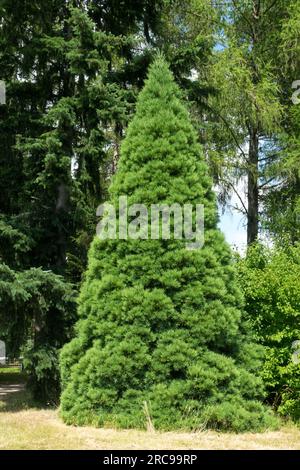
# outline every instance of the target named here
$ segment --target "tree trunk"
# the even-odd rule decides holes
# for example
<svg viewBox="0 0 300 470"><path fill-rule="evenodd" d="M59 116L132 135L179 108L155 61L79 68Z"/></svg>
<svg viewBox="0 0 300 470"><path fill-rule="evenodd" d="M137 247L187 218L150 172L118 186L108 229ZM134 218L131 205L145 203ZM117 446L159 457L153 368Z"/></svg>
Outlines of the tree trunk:
<svg viewBox="0 0 300 470"><path fill-rule="evenodd" d="M250 133L249 146L249 156L248 179L248 204L247 227L247 244L248 246L257 240L258 234L259 215L258 208L259 195L258 186L258 162L259 142L258 133L256 129L251 129Z"/></svg>

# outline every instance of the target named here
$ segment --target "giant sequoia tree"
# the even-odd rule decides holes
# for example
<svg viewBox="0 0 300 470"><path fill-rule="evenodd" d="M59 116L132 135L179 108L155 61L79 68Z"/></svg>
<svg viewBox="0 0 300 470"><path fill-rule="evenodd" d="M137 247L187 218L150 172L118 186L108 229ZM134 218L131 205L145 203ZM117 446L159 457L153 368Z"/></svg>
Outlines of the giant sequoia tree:
<svg viewBox="0 0 300 470"><path fill-rule="evenodd" d="M61 363L63 390L61 408L63 418L70 423L110 423L121 426L143 426L148 416L158 428L196 428L205 424L212 427L241 430L261 427L273 421L258 401L263 395L262 385L252 372L258 365L256 348L246 341L246 335L241 316L241 294L237 287L229 249L217 227L217 214L215 200L205 162L187 111L180 98L180 92L163 60L159 58L151 68L148 79L138 99L137 110L122 146L118 171L110 188L111 202L117 205L119 196L127 194L129 203L143 203L148 206L153 203L205 204L205 246L200 250L187 250L185 240L102 240L96 237L89 252L89 266L79 300L79 318L76 337L62 350Z"/></svg>

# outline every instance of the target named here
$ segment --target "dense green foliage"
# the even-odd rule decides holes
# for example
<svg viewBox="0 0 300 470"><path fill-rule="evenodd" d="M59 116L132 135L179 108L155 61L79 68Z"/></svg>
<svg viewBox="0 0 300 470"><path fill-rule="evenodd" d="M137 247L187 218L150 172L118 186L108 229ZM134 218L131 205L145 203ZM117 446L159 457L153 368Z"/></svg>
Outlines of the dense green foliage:
<svg viewBox="0 0 300 470"><path fill-rule="evenodd" d="M276 36L277 50L281 51L276 57L276 61L279 72L277 79L281 86L280 99L284 107L284 113L281 128L281 132L276 134L276 157L269 170L269 175L275 183L265 195L263 202L265 211L263 221L264 226L268 228L274 238L282 245L294 244L300 241L300 126L300 109L294 98L299 96L297 82L300 76L299 46L300 42L300 25L299 4L298 0L290 0L279 3L284 12L280 21L280 28ZM291 86L296 83L296 89Z"/></svg>
<svg viewBox="0 0 300 470"><path fill-rule="evenodd" d="M246 309L259 342L266 347L266 356L261 375L266 385L269 394L268 399L281 415L290 417L296 420L300 420L300 362L297 358L300 350L300 291L299 287L300 271L300 246L298 245L285 251L279 249L275 252L267 250L260 246L253 247L249 252L247 258L239 263L239 271L246 301Z"/></svg>
<svg viewBox="0 0 300 470"><path fill-rule="evenodd" d="M217 213L215 200L203 155L178 89L163 59L158 59L151 68L144 88L139 97L135 116L129 127L121 149L119 167L110 189L111 202L117 204L119 195L128 195L128 204L143 203L149 208L151 203L201 203L205 205L205 244L202 249L190 250L186 249L186 240L102 240L95 238L89 254L89 266L79 302L80 319L76 327L76 337L63 349L61 357L63 388L61 407L62 415L67 422L81 424L89 422L106 423L123 426L142 426L146 423L145 406L156 428L199 428L203 426L235 430L260 429L272 423L272 419L257 400L263 397L262 381L252 373L259 367L258 350L247 339L241 316L242 295L237 287L229 248L217 227Z"/></svg>
<svg viewBox="0 0 300 470"><path fill-rule="evenodd" d="M71 288L68 282L79 283L86 264L87 250L94 231L96 207L103 198L107 187L107 180L118 157L118 142L130 115L139 81L144 76L148 58L148 51L135 55L134 51L140 41L155 30L160 0L116 2L50 0L46 2L21 0L14 2L0 0L0 78L6 84L6 103L0 105L0 259L1 277L4 283L1 295L1 324L7 324L7 328L0 330L0 337L7 341L9 355L14 356L24 349L24 365L39 398L51 399L59 394L57 370L57 353L71 332L71 318L75 308L66 300ZM39 334L33 331L37 313L44 325Z"/></svg>
<svg viewBox="0 0 300 470"><path fill-rule="evenodd" d="M94 241L80 299L80 320L76 327L76 339L64 348L62 368L65 386L77 358L83 370L81 386L72 381L73 392L66 388L63 409L66 420L84 422L94 413L95 421L113 420L125 425L143 424L149 412L157 426L207 424L211 426L240 429L255 426L255 412L248 413L253 388L257 388L257 398L263 396L260 385L250 387L246 398L243 383L254 384L252 375L245 381L243 361L258 375L260 349L246 343L248 332L239 317L243 302L234 282L229 251L216 227L217 214L208 171L218 186L218 202L228 208L233 196L248 225L248 244L266 234L274 239L276 248L271 250L251 249L239 266L249 322L254 329L256 341L268 349L262 376L267 386L267 401L283 415L299 419L299 366L290 362L292 342L300 339L297 327L299 281L297 244L300 239L300 105L291 99L293 93L300 97L292 83L300 79L300 25L299 0L229 0L221 3L208 0L44 0L0 0L0 80L6 83L6 103L0 103L0 338L6 340L8 357L21 356L37 399L56 402L60 391L58 372L59 349L72 337L76 313L75 293L79 291L87 264L87 253L95 232L97 206L107 198L111 178L119 167L110 190L110 199L117 205L119 194L129 194L131 202L206 202L206 242L201 254L184 250L180 241ZM158 50L164 54L189 110L195 131L191 128L181 104L172 96L170 109L166 110L164 101L153 110L146 90L141 96L134 122L126 132L150 63ZM120 389L111 397L107 391L112 389L110 366L118 378ZM74 400L75 411L67 400L82 389L83 403ZM140 358L136 363L126 362L127 348ZM105 388L85 387L92 382L93 370L98 371L94 380ZM106 408L95 409L103 398ZM189 370L188 361L195 363L196 369ZM115 334L104 329L117 326ZM93 346L93 340L101 342L101 347ZM196 146L196 140L202 144L203 152ZM183 408L187 411L187 418L182 420ZM122 140L122 160L118 165ZM116 341L121 349L114 353Z"/></svg>
<svg viewBox="0 0 300 470"><path fill-rule="evenodd" d="M26 271L16 272L12 270L5 264L0 264L0 293L2 312L0 319L1 336L7 341L7 348L11 358L22 356L24 368L29 376L29 384L34 394L40 401L46 400L57 403L60 393L60 385L57 354L62 345L69 339L74 317L75 297L71 285L67 284L61 277L50 272L46 272L38 268L32 268Z"/></svg>

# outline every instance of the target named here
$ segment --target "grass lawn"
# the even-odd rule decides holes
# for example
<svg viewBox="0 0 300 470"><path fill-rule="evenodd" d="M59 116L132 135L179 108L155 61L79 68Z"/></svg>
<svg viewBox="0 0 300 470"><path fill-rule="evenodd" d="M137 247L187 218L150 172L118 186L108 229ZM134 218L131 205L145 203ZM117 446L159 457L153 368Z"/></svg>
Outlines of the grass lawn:
<svg viewBox="0 0 300 470"><path fill-rule="evenodd" d="M0 384L5 383L12 383L16 382L20 383L24 383L25 379L26 379L24 374L20 373L20 369L16 367L0 367Z"/></svg>
<svg viewBox="0 0 300 470"><path fill-rule="evenodd" d="M226 434L209 431L196 433L171 432L165 433L154 433L132 430L97 429L89 427L77 427L64 425L59 418L57 411L49 410L35 410L34 409L15 412L0 412L0 449L92 449L96 450L105 449L225 449L300 449L300 431L295 428L285 428L276 432L268 432L260 434Z"/></svg>
<svg viewBox="0 0 300 470"><path fill-rule="evenodd" d="M67 426L60 420L57 410L49 409L39 409L32 401L29 394L26 390L22 389L8 394L4 399L0 398L0 450L23 449L93 449L97 450L104 449L229 449L300 449L300 429L290 426L275 432L235 434L218 433L210 431L203 431L195 433L179 432L170 432L164 433L133 430L120 430L101 428ZM24 376L20 375L18 371L4 371L0 369L0 389L8 383L24 382Z"/></svg>

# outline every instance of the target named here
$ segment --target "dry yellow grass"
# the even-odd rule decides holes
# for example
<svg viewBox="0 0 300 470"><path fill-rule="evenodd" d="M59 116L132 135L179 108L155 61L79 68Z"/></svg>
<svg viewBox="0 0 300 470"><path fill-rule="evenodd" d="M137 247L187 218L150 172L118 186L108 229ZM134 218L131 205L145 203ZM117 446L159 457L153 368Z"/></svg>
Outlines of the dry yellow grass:
<svg viewBox="0 0 300 470"><path fill-rule="evenodd" d="M300 429L293 427L287 427L275 432L235 434L218 433L210 431L204 431L195 433L179 432L170 432L164 433L133 430L118 430L105 428L99 429L91 427L82 427L68 426L63 423L55 410L36 409L29 392L25 390L18 374L5 374L2 370L2 380L0 376L0 450L25 449L44 450L59 449L89 449L93 450L118 449L124 450L151 449L155 450L164 449L168 450L177 449L273 449L300 449Z"/></svg>
<svg viewBox="0 0 300 470"><path fill-rule="evenodd" d="M284 428L276 432L268 432L260 434L247 433L243 434L231 434L217 433L212 431L193 433L174 432L160 433L152 433L134 430L97 429L90 427L81 427L67 426L59 419L57 411L49 410L30 410L7 412L0 412L0 449L44 449L92 449L96 450L105 449L171 449L284 449L300 449L300 430L293 427Z"/></svg>

